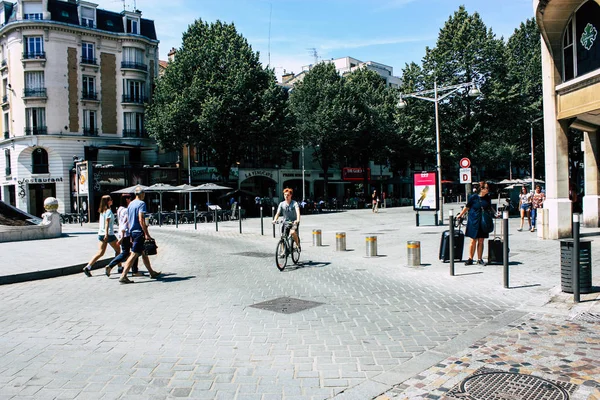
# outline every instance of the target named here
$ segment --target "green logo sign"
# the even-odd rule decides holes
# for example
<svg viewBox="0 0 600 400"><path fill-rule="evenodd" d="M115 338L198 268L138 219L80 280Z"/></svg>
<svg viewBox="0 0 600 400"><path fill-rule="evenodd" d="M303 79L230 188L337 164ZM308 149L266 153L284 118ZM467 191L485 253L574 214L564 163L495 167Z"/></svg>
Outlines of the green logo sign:
<svg viewBox="0 0 600 400"><path fill-rule="evenodd" d="M596 39L597 35L597 31L595 27L590 23L588 23L585 28L583 32L581 37L580 42L582 45L586 50L590 50L594 43Z"/></svg>

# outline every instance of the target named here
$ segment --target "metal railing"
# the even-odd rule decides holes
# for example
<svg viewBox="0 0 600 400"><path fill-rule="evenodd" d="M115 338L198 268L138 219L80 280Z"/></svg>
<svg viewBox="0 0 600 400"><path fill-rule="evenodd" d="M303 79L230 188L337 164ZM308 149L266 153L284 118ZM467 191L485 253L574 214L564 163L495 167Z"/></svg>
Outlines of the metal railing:
<svg viewBox="0 0 600 400"><path fill-rule="evenodd" d="M25 127L24 129L25 135L46 135L47 133L47 127L45 126L40 126L36 127Z"/></svg>
<svg viewBox="0 0 600 400"><path fill-rule="evenodd" d="M98 128L93 128L85 127L84 126L83 131L84 136L98 136Z"/></svg>
<svg viewBox="0 0 600 400"><path fill-rule="evenodd" d="M42 98L47 97L47 93L46 88L25 88L23 92L23 97L27 98L32 97L38 97Z"/></svg>
<svg viewBox="0 0 600 400"><path fill-rule="evenodd" d="M134 69L143 71L147 71L149 67L145 64L136 62L126 61L122 61L121 64L121 68L124 69Z"/></svg>
<svg viewBox="0 0 600 400"><path fill-rule="evenodd" d="M82 99L85 100L97 100L97 93L94 91L82 91Z"/></svg>
<svg viewBox="0 0 600 400"><path fill-rule="evenodd" d="M43 50L42 52L23 52L22 55L23 55L23 59L46 59L46 54Z"/></svg>
<svg viewBox="0 0 600 400"><path fill-rule="evenodd" d="M6 176L10 176L12 172L11 169L11 167L6 167L5 170L5 174Z"/></svg>
<svg viewBox="0 0 600 400"><path fill-rule="evenodd" d="M123 137L143 138L147 137L147 133L143 128L142 130L136 129L123 129Z"/></svg>
<svg viewBox="0 0 600 400"><path fill-rule="evenodd" d="M143 104L147 102L147 97L142 95L137 95L125 94L123 95L122 96L122 103L130 103Z"/></svg>
<svg viewBox="0 0 600 400"><path fill-rule="evenodd" d="M81 62L82 64L97 65L97 59L94 57L90 57L82 56L81 58Z"/></svg>

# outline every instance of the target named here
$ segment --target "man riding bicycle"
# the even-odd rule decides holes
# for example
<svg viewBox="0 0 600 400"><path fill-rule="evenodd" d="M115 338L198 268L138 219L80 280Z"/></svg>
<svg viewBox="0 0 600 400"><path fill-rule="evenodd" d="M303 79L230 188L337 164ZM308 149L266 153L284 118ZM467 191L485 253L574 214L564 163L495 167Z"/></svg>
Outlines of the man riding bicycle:
<svg viewBox="0 0 600 400"><path fill-rule="evenodd" d="M280 203L278 207L277 212L272 222L274 225L278 219L280 215L284 217L285 221L291 223L290 235L291 234L299 250L301 250L300 242L298 234L299 225L300 221L300 215L299 204L294 200L292 200L293 190L289 188L285 188L283 192L284 198L285 200Z"/></svg>

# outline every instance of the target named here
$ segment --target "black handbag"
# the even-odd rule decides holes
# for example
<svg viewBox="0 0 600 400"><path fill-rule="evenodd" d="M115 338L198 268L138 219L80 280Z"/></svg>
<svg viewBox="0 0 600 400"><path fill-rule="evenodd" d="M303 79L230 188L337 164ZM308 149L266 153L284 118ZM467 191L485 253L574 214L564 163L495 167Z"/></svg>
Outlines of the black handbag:
<svg viewBox="0 0 600 400"><path fill-rule="evenodd" d="M480 225L483 232L490 233L494 231L494 220L492 215L490 211L481 208L481 220ZM481 200L479 200L480 202L480 206L481 204Z"/></svg>
<svg viewBox="0 0 600 400"><path fill-rule="evenodd" d="M144 250L146 255L156 255L158 246L157 247L156 243L154 239L147 239L144 243Z"/></svg>

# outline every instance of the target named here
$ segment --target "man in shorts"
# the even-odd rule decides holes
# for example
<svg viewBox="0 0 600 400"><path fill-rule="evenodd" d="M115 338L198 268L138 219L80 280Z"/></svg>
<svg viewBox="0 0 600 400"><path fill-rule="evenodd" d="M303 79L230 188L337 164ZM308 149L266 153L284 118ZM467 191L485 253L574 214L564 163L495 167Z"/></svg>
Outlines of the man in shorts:
<svg viewBox="0 0 600 400"><path fill-rule="evenodd" d="M294 200L292 200L293 190L289 188L283 190L284 200L278 206L277 212L273 219L272 223L275 224L280 215L284 217L286 222L291 222L292 224L290 232L299 250L301 250L300 242L298 234L300 219L300 215L299 204Z"/></svg>
<svg viewBox="0 0 600 400"><path fill-rule="evenodd" d="M145 196L143 188L138 186L135 190L136 199L130 203L127 209L128 215L129 227L132 243L131 254L127 260L119 282L124 284L133 283L133 281L128 279L127 276L129 270L137 259L141 256L145 267L146 267L152 279L156 279L160 276L161 272L157 272L152 269L149 258L144 251L144 246L145 240L153 239L149 234L145 219L146 206L143 200Z"/></svg>

